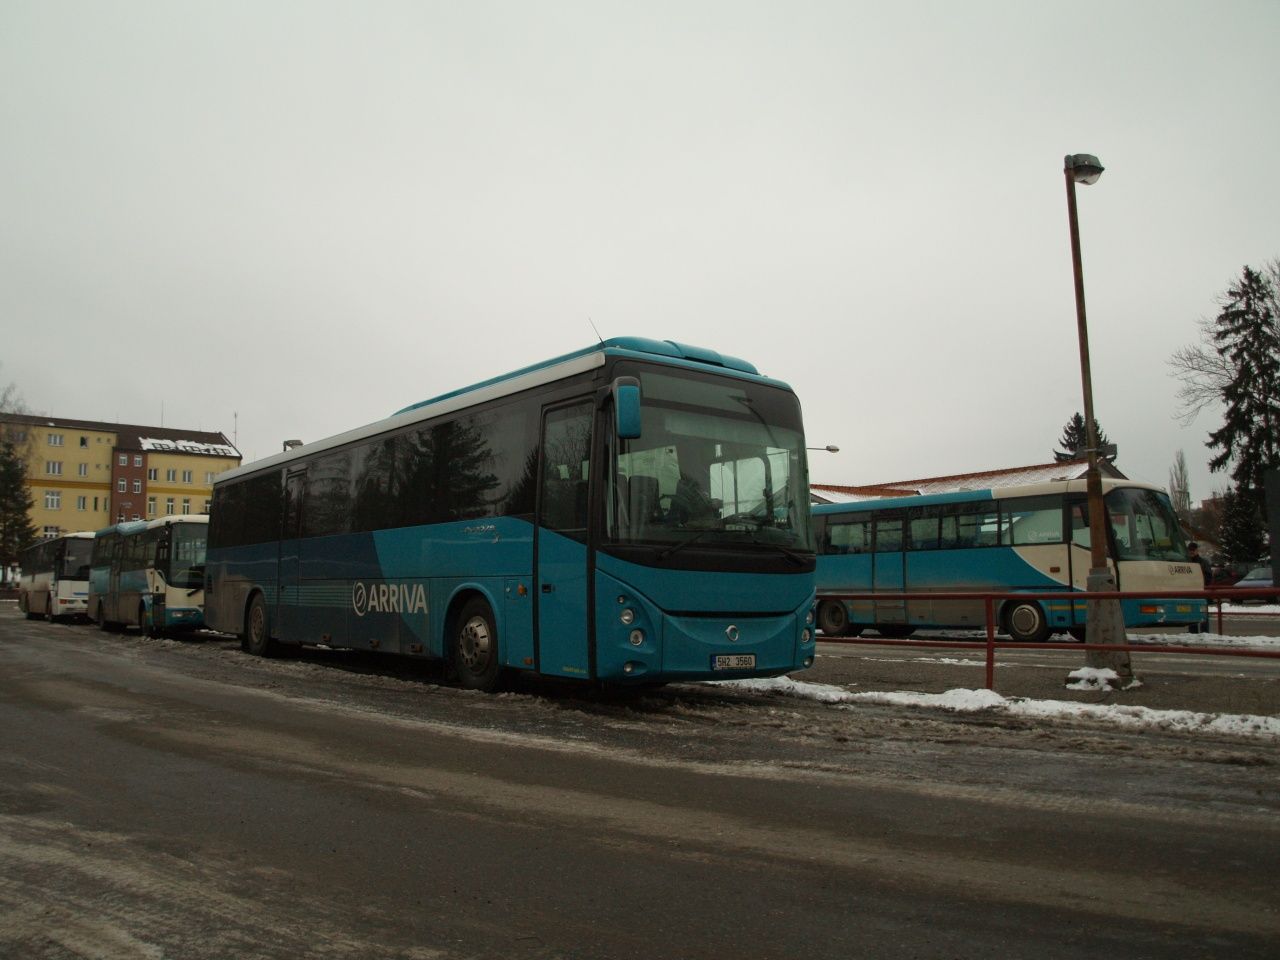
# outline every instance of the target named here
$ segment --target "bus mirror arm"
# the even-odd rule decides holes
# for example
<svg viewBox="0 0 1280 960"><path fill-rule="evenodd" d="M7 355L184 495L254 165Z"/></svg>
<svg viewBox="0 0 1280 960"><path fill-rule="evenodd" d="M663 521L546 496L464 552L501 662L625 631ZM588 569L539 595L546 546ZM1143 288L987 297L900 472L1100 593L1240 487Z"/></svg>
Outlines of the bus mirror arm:
<svg viewBox="0 0 1280 960"><path fill-rule="evenodd" d="M639 381L636 377L617 377L610 386L614 407L616 434L619 439L638 439L641 435L641 397Z"/></svg>

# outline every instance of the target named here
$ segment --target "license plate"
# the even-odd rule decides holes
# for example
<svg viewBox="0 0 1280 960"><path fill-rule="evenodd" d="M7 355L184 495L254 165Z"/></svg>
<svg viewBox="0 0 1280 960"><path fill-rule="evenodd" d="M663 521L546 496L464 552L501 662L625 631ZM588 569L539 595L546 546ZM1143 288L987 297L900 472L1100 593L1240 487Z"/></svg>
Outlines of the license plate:
<svg viewBox="0 0 1280 960"><path fill-rule="evenodd" d="M754 669L756 665L756 656L752 654L740 654L736 655L713 655L711 666L713 671L728 670L739 670Z"/></svg>

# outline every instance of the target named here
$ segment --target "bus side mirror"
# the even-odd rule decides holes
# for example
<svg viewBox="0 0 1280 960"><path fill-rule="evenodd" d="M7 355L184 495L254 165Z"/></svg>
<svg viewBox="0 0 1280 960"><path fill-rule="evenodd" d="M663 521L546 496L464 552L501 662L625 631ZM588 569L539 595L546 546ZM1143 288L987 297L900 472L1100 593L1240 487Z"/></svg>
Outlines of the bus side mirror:
<svg viewBox="0 0 1280 960"><path fill-rule="evenodd" d="M640 385L638 379L633 377L619 377L612 383L612 388L617 438L622 439L638 439L641 435L641 402Z"/></svg>

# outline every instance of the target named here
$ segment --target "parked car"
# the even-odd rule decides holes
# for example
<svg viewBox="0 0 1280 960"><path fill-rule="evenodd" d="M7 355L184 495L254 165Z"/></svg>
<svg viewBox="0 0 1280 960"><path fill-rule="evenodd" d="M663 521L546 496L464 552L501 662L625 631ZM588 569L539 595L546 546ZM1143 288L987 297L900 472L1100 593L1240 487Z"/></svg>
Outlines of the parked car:
<svg viewBox="0 0 1280 960"><path fill-rule="evenodd" d="M1233 588L1256 588L1273 587L1275 583L1273 576L1273 569L1269 566L1261 566L1248 571L1245 577L1235 583ZM1241 602L1280 603L1280 593L1266 596Z"/></svg>

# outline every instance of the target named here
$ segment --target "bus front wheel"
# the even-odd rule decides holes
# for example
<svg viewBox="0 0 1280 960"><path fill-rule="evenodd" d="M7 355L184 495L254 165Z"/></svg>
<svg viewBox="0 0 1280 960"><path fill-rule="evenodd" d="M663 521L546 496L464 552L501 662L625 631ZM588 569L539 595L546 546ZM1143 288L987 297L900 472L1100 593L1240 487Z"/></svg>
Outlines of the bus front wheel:
<svg viewBox="0 0 1280 960"><path fill-rule="evenodd" d="M144 604L139 607L138 615L139 631L142 636L150 638L157 638L163 636L163 630L157 628L154 622L154 618L149 614Z"/></svg>
<svg viewBox="0 0 1280 960"><path fill-rule="evenodd" d="M819 603L817 618L819 627L825 636L832 637L844 636L848 630L849 624L847 610L842 602L829 600Z"/></svg>
<svg viewBox="0 0 1280 960"><path fill-rule="evenodd" d="M1011 638L1017 642L1044 642L1049 636L1051 632L1043 611L1038 603L1026 601L1013 604L1005 615L1006 629Z"/></svg>
<svg viewBox="0 0 1280 960"><path fill-rule="evenodd" d="M246 611L244 631L241 637L241 649L254 656L267 657L274 656L278 650L278 643L270 637L266 605L261 593L255 593Z"/></svg>
<svg viewBox="0 0 1280 960"><path fill-rule="evenodd" d="M457 617L453 647L453 664L460 684L465 688L492 692L499 687L502 673L498 634L491 609L486 601L474 596L464 604Z"/></svg>

